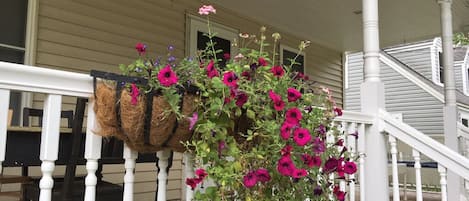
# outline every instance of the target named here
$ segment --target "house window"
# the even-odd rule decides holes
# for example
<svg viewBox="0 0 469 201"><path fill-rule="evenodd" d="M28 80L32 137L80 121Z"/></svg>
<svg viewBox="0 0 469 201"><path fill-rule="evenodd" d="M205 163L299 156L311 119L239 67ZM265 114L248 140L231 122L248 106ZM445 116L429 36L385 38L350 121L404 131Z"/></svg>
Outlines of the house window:
<svg viewBox="0 0 469 201"><path fill-rule="evenodd" d="M280 46L280 60L283 65L287 67L291 66L292 65L292 70L297 72L306 73L304 72L305 64L305 56L304 52L298 55L298 50L295 49L287 46L281 45ZM292 64L292 62L296 62L294 63ZM292 60L295 59L295 61Z"/></svg>
<svg viewBox="0 0 469 201"><path fill-rule="evenodd" d="M219 61L220 66L225 66L226 61L223 55L227 53L232 57L237 54L237 49L231 45L231 41L236 38L238 38L238 31L232 28L210 21L212 33L217 33L212 39L214 44L215 50L222 50L216 56ZM188 34L188 47L189 51L187 56L195 56L197 51L206 49L209 39L207 35L208 30L206 21L205 19L190 15L187 16L188 26L187 30Z"/></svg>
<svg viewBox="0 0 469 201"><path fill-rule="evenodd" d="M0 27L2 27L2 31L0 31L0 61L4 61L9 62L23 64L25 57L25 50L26 30L28 7L28 0L3 0L0 9ZM21 92L12 91L10 98L10 109L13 109L12 125L19 125L21 114Z"/></svg>
<svg viewBox="0 0 469 201"><path fill-rule="evenodd" d="M462 121L461 122L464 126L469 127L468 120L469 119L462 118Z"/></svg>
<svg viewBox="0 0 469 201"><path fill-rule="evenodd" d="M438 65L439 71L439 75L438 80L439 78L439 83L444 84L444 72L443 61L443 57L442 52L438 52L439 63Z"/></svg>

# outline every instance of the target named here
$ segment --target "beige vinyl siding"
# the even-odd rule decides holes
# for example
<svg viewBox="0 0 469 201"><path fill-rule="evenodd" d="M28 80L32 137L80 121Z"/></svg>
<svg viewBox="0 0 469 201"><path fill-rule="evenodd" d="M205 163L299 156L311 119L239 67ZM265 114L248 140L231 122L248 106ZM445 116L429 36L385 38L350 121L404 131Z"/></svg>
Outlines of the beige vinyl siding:
<svg viewBox="0 0 469 201"><path fill-rule="evenodd" d="M148 56L166 55L168 45L173 45L175 49L172 54L178 58L186 57L186 15L190 14L198 16L197 12L200 2L188 0L175 1L169 0L143 0L139 1L109 0L90 1L86 0L40 0L38 25L36 66L84 73L88 73L92 68L104 71L118 72L118 64L128 64L136 58L137 54L134 47L137 42L142 42L148 45ZM317 86L326 86L332 89L334 97L339 105L342 105L343 74L341 53L337 51L314 44L306 49L306 67L305 72L315 81ZM220 6L216 6L218 14L212 16L211 20L241 32L258 34L260 26L268 26L266 35L269 41L272 33L282 29L271 28L267 23L257 22L245 16L241 16ZM137 164L135 196L139 200L153 200L156 182L156 168L154 164ZM181 199L183 190L181 154L177 154L171 170L168 192L169 199ZM118 165L110 172L106 173L104 179L117 183L122 183L123 165ZM291 33L279 32L282 36L281 43L291 47L297 47L302 39L296 37ZM75 109L76 98L64 96L62 110ZM42 108L44 98L44 94L35 94L33 100L33 108ZM109 166L105 166L106 172Z"/></svg>

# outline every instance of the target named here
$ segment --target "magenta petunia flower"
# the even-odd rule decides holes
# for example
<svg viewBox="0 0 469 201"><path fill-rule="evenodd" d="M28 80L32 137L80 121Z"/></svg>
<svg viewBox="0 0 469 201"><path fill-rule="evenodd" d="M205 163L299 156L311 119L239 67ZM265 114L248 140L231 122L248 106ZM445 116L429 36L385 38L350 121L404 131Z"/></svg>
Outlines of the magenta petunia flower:
<svg viewBox="0 0 469 201"><path fill-rule="evenodd" d="M295 107L296 108L290 108L286 113L286 121L292 124L293 124L297 125L302 118L302 114L300 110L299 109Z"/></svg>
<svg viewBox="0 0 469 201"><path fill-rule="evenodd" d="M325 163L323 169L324 172L328 173L336 170L338 164L338 160L335 158L332 157L328 159Z"/></svg>
<svg viewBox="0 0 469 201"><path fill-rule="evenodd" d="M201 15L210 15L208 14L212 13L216 14L216 9L211 5L203 5L203 6L199 8L199 12L197 12Z"/></svg>
<svg viewBox="0 0 469 201"><path fill-rule="evenodd" d="M175 72L172 70L170 65L166 65L163 69L160 70L157 76L158 76L158 79L161 84L162 85L166 87L172 86L178 82L178 78Z"/></svg>
<svg viewBox="0 0 469 201"><path fill-rule="evenodd" d="M193 191L199 183L201 183L202 180L198 178L187 178L185 183L190 186Z"/></svg>
<svg viewBox="0 0 469 201"><path fill-rule="evenodd" d="M287 140L291 137L291 134L292 128L296 126L297 125L291 124L290 123L285 121L282 125L280 129L281 133L280 134L282 138L282 139Z"/></svg>
<svg viewBox="0 0 469 201"><path fill-rule="evenodd" d="M344 172L347 174L353 174L357 171L357 167L355 163L353 162L347 161L346 163L345 161L344 168Z"/></svg>
<svg viewBox="0 0 469 201"><path fill-rule="evenodd" d="M236 96L236 100L235 104L239 107L241 108L248 100L248 97L246 93L240 93Z"/></svg>
<svg viewBox="0 0 469 201"><path fill-rule="evenodd" d="M268 64L266 60L262 57L261 56L258 60L258 66L267 66Z"/></svg>
<svg viewBox="0 0 469 201"><path fill-rule="evenodd" d="M322 125L318 125L320 126L317 128L318 133L323 135L324 134L326 133L326 129L324 125L320 124Z"/></svg>
<svg viewBox="0 0 469 201"><path fill-rule="evenodd" d="M189 121L189 130L192 130L193 129L195 125L198 120L198 113L196 112L194 112L192 116L193 117L188 117Z"/></svg>
<svg viewBox="0 0 469 201"><path fill-rule="evenodd" d="M302 178L308 175L308 172L304 169L295 169L293 172L292 177L297 179Z"/></svg>
<svg viewBox="0 0 469 201"><path fill-rule="evenodd" d="M146 46L147 47L145 44L141 43L137 43L135 47L135 48L139 54L140 55L145 54L146 50Z"/></svg>
<svg viewBox="0 0 469 201"><path fill-rule="evenodd" d="M206 68L206 72L208 77L211 78L218 76L219 76L219 72L218 71L214 66L214 62L212 59L207 66Z"/></svg>
<svg viewBox="0 0 469 201"><path fill-rule="evenodd" d="M338 201L343 201L345 200L346 192L340 190L339 186L334 186L333 192L336 197Z"/></svg>
<svg viewBox="0 0 469 201"><path fill-rule="evenodd" d="M344 140L342 139L340 139L337 141L336 142L334 145L339 146L343 146Z"/></svg>
<svg viewBox="0 0 469 201"><path fill-rule="evenodd" d="M195 173L199 179L200 178L202 180L207 176L208 176L207 172L203 169L201 167L199 170L198 168L195 172Z"/></svg>
<svg viewBox="0 0 469 201"><path fill-rule="evenodd" d="M281 150L281 155L284 156L290 156L291 152L293 149L293 147L292 146L287 144L287 145L284 146Z"/></svg>
<svg viewBox="0 0 469 201"><path fill-rule="evenodd" d="M243 178L243 183L245 187L250 188L254 186L256 185L254 184L256 184L258 180L256 175L255 172L252 171L250 172L246 175Z"/></svg>
<svg viewBox="0 0 469 201"><path fill-rule="evenodd" d="M313 145L312 149L313 147L313 152L317 154L321 154L322 153L326 150L326 146L324 141L319 137L316 137L313 141Z"/></svg>
<svg viewBox="0 0 469 201"><path fill-rule="evenodd" d="M305 165L306 165L311 168L312 167L320 167L321 165L321 160L320 156L312 156L308 154L303 154L302 153L301 158Z"/></svg>
<svg viewBox="0 0 469 201"><path fill-rule="evenodd" d="M279 160L277 166L277 170L281 175L286 176L292 176L293 173L296 168L293 163L293 162L290 157L290 155L283 155Z"/></svg>
<svg viewBox="0 0 469 201"><path fill-rule="evenodd" d="M238 79L236 75L233 71L228 71L230 72L225 72L223 76L223 83L229 87L231 87L236 88L237 86L237 81Z"/></svg>
<svg viewBox="0 0 469 201"><path fill-rule="evenodd" d="M271 72L275 75L274 76L278 77L282 77L283 76L285 72L281 66L275 66L271 68Z"/></svg>
<svg viewBox="0 0 469 201"><path fill-rule="evenodd" d="M230 53L225 53L224 52L223 57L225 60L229 60L231 57Z"/></svg>
<svg viewBox="0 0 469 201"><path fill-rule="evenodd" d="M307 144L311 141L311 135L308 129L303 128L299 128L294 131L294 134L293 138L295 143L299 146L303 146Z"/></svg>
<svg viewBox="0 0 469 201"><path fill-rule="evenodd" d="M277 94L272 90L269 90L269 96L272 100L273 101L279 100L280 99L281 101L281 96Z"/></svg>
<svg viewBox="0 0 469 201"><path fill-rule="evenodd" d="M135 83L132 83L131 88L131 104L133 105L137 105L139 93L139 90Z"/></svg>
<svg viewBox="0 0 469 201"><path fill-rule="evenodd" d="M334 106L334 111L337 116L342 116L342 109L336 106Z"/></svg>
<svg viewBox="0 0 469 201"><path fill-rule="evenodd" d="M263 168L257 169L255 173L258 180L258 181L263 182L267 182L271 180L271 177L267 169Z"/></svg>
<svg viewBox="0 0 469 201"><path fill-rule="evenodd" d="M313 191L313 194L316 196L320 196L323 192L322 188L320 186L316 186Z"/></svg>
<svg viewBox="0 0 469 201"><path fill-rule="evenodd" d="M247 71L245 71L241 73L241 76L246 78L247 80L251 80L251 76L249 72Z"/></svg>
<svg viewBox="0 0 469 201"><path fill-rule="evenodd" d="M285 104L280 95L275 93L276 92L272 92L274 91L272 90L269 91L269 96L272 100L274 103L274 109L277 111L282 111L284 108Z"/></svg>
<svg viewBox="0 0 469 201"><path fill-rule="evenodd" d="M288 102L293 102L297 100L302 96L301 92L300 92L297 90L293 88L288 88L287 90L287 94Z"/></svg>

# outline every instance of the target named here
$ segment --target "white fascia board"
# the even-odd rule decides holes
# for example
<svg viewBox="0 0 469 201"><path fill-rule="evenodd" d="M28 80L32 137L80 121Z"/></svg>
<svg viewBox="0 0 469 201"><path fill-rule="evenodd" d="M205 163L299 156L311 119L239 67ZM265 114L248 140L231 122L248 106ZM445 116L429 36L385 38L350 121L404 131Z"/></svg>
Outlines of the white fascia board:
<svg viewBox="0 0 469 201"><path fill-rule="evenodd" d="M398 65L394 62L385 57L380 54L380 61L381 61L403 76L433 96L440 101L444 103L444 95L439 92L416 77L407 71L403 69Z"/></svg>

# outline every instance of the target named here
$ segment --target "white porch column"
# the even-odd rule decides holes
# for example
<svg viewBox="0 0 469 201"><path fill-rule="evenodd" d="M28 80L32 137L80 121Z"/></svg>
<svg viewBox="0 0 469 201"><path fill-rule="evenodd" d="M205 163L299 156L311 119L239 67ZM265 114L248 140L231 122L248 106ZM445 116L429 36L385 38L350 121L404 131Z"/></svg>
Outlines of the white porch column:
<svg viewBox="0 0 469 201"><path fill-rule="evenodd" d="M362 112L373 115L377 115L380 108L384 109L385 105L384 84L380 81L379 40L378 11L378 0L362 0L363 12L364 53L364 75L365 79L361 86L361 108ZM365 200L374 201L389 201L389 194L386 145L385 135L380 133L379 122L376 118L373 125L365 129L366 156L365 169L365 184L360 184L361 187L365 187Z"/></svg>
<svg viewBox="0 0 469 201"><path fill-rule="evenodd" d="M439 0L441 12L441 21L442 43L443 55L444 77L445 98L444 115L444 126L445 144L450 148L459 153L459 145L457 135L457 115L456 94L454 70L453 45L452 13L451 8L452 0ZM448 171L447 178L448 200L458 200L461 193L461 179L458 175L451 171Z"/></svg>

